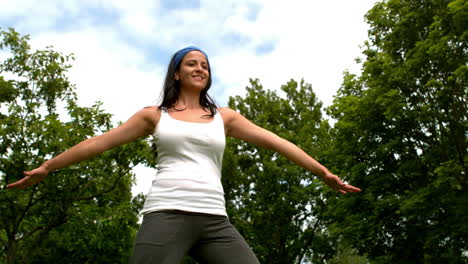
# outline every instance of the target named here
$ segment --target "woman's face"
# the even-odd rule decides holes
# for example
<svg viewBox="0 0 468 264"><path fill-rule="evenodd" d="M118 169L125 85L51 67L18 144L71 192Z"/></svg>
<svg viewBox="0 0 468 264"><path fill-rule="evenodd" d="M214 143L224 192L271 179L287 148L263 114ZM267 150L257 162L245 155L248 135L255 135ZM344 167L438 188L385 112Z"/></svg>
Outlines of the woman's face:
<svg viewBox="0 0 468 264"><path fill-rule="evenodd" d="M179 81L181 85L181 89L192 89L194 88L200 91L204 89L208 82L209 77L208 64L207 60L203 53L196 51L190 51L182 60L180 66L179 71L175 73L175 79Z"/></svg>

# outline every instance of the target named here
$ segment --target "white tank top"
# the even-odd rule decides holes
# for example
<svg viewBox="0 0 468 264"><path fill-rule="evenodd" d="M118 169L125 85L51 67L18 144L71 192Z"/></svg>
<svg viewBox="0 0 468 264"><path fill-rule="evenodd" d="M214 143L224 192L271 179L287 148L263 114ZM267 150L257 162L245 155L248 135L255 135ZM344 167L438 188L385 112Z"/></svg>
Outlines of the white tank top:
<svg viewBox="0 0 468 264"><path fill-rule="evenodd" d="M150 212L162 210L178 210L227 216L225 206L224 193L221 181L222 158L225 146L225 138L224 123L218 111L214 114L214 119L208 123L197 123L182 121L173 118L165 111L161 111L161 118L153 133L158 153L157 162L157 173L146 199L141 213L145 214Z"/></svg>

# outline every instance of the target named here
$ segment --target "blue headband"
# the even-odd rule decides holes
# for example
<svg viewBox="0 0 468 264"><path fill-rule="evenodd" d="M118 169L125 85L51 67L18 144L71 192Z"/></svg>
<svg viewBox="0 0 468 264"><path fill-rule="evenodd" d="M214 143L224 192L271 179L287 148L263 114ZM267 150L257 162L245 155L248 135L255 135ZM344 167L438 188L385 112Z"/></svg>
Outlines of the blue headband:
<svg viewBox="0 0 468 264"><path fill-rule="evenodd" d="M198 51L202 53L203 53L207 60L208 63L208 58L207 54L200 49L194 46L190 46L176 52L174 56L174 67L177 68L181 61L185 56L188 53L192 51Z"/></svg>

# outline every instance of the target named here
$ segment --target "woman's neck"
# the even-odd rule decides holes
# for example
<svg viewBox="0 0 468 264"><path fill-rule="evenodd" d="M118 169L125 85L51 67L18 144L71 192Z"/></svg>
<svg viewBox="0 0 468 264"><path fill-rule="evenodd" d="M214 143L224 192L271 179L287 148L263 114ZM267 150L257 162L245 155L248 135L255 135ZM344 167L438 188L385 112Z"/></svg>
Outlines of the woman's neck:
<svg viewBox="0 0 468 264"><path fill-rule="evenodd" d="M176 103L175 108L182 109L198 109L202 108L199 102L200 94L199 92L194 92L183 90L181 88L181 91L179 95L179 97Z"/></svg>

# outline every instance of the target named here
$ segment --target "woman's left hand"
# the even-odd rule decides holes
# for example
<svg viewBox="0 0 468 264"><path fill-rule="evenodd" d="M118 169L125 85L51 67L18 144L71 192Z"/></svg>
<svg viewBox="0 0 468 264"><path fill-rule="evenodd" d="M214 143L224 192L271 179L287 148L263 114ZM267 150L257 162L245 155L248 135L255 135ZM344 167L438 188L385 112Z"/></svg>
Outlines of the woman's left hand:
<svg viewBox="0 0 468 264"><path fill-rule="evenodd" d="M12 189L24 189L36 184L41 181L49 174L49 170L44 166L41 166L37 168L30 171L27 171L23 172L24 177L22 179L8 185L7 188Z"/></svg>
<svg viewBox="0 0 468 264"><path fill-rule="evenodd" d="M355 192L359 192L362 190L358 188L344 183L339 177L333 174L329 173L322 177L322 179L328 186L337 191L343 193Z"/></svg>

